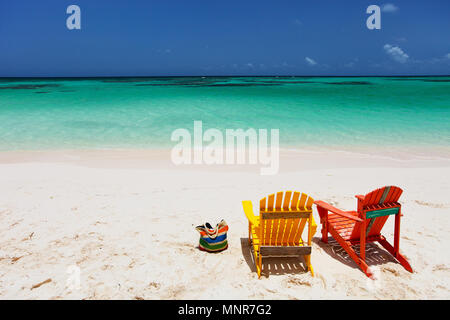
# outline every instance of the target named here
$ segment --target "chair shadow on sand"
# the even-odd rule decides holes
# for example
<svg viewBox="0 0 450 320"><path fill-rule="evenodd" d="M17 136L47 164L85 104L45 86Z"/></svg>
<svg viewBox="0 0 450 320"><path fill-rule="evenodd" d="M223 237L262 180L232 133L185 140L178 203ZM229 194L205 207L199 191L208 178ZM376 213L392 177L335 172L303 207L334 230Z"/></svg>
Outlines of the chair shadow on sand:
<svg viewBox="0 0 450 320"><path fill-rule="evenodd" d="M328 239L328 244L321 241L320 237L315 237L312 241L331 257L345 264L346 265L355 269L359 269L359 267L356 263L348 254L339 244L339 243L330 236ZM389 262L393 262L398 263L394 257L388 252L380 247L374 242L366 244L365 248L366 256L366 262L369 267L374 266L378 266ZM360 245L359 244L352 246L355 251L357 255L360 255Z"/></svg>
<svg viewBox="0 0 450 320"><path fill-rule="evenodd" d="M308 271L304 258L300 256L295 256L291 257L267 257L262 260L263 269L262 270L262 275L269 278L269 275L277 275L292 274L307 273ZM314 237L312 241L331 257L354 269L359 269L358 265L353 260L341 246L330 236L328 244L321 241L319 237ZM375 243L366 244L366 262L369 266L377 266L392 262L398 263L394 257ZM248 244L248 238L241 238L241 249L244 258L251 271L256 273L256 267L251 245ZM359 256L360 253L360 247L359 244L352 247ZM314 257L314 252L311 256Z"/></svg>
<svg viewBox="0 0 450 320"><path fill-rule="evenodd" d="M263 266L261 275L267 277L274 275L294 274L303 273L307 273L308 269L306 264L304 258L300 256L292 256L290 257L266 257L262 259L262 266ZM252 247L248 242L248 238L241 238L241 248L243 256L252 273L253 272L256 273L256 267L253 254Z"/></svg>

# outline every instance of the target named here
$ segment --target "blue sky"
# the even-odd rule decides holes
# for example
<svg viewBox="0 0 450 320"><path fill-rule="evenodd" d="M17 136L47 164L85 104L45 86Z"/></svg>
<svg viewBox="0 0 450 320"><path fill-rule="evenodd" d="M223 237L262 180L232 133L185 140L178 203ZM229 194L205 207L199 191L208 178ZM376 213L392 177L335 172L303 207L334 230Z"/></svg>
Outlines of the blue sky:
<svg viewBox="0 0 450 320"><path fill-rule="evenodd" d="M190 75L389 75L450 74L450 0L403 0L386 2L357 0L340 1L332 0L276 0L242 0L238 1L194 0L189 1L157 0L140 1L72 0L37 1L33 0L0 0L0 76L103 76ZM381 30L369 30L366 26L366 8L373 3L381 7ZM66 8L73 3L81 8L81 30L68 30L66 26Z"/></svg>

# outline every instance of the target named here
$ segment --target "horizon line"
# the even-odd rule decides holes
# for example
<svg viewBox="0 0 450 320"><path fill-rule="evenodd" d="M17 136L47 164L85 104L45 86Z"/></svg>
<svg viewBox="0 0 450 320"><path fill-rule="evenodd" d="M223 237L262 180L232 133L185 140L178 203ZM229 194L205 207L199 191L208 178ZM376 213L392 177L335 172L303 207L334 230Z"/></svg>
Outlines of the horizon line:
<svg viewBox="0 0 450 320"><path fill-rule="evenodd" d="M94 76L0 76L0 79L69 79L110 78L172 78L195 77L200 77L204 78L213 77L224 77L222 78L231 77L286 77L290 78L295 77L307 77L309 78L314 77L318 78L325 77L331 78L332 77L339 78L350 77L450 77L450 74L446 75L435 75L425 74L423 75L163 75L159 76L153 75L138 76L128 75Z"/></svg>

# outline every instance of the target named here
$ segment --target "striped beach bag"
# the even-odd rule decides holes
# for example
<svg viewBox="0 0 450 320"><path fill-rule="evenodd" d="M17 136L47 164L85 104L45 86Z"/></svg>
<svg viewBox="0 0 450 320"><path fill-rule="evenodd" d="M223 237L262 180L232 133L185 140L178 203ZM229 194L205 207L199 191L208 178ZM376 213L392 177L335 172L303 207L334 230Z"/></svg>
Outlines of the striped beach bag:
<svg viewBox="0 0 450 320"><path fill-rule="evenodd" d="M224 250L228 248L227 236L228 226L224 219L219 222L214 229L208 222L203 225L197 226L196 229L200 234L199 245L199 249L203 251L212 252L219 252Z"/></svg>

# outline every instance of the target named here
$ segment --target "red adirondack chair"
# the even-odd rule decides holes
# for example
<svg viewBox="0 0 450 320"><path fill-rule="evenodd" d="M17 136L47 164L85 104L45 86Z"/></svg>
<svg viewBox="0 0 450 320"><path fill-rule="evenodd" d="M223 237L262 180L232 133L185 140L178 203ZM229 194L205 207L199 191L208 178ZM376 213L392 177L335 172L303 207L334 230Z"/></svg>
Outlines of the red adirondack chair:
<svg viewBox="0 0 450 320"><path fill-rule="evenodd" d="M366 243L377 241L390 253L391 253L406 270L413 272L411 267L407 260L399 251L400 231L401 205L398 200L403 192L401 188L393 186L386 186L373 191L365 195L356 195L357 201L357 211L342 211L323 201L315 201L319 214L322 227L322 241L328 243L328 233L330 233L333 237L359 266L367 276L372 277L373 275L366 262L365 251L365 247ZM381 233L382 229L390 215L395 215L394 247L391 245ZM360 243L360 256L358 256L352 246Z"/></svg>

